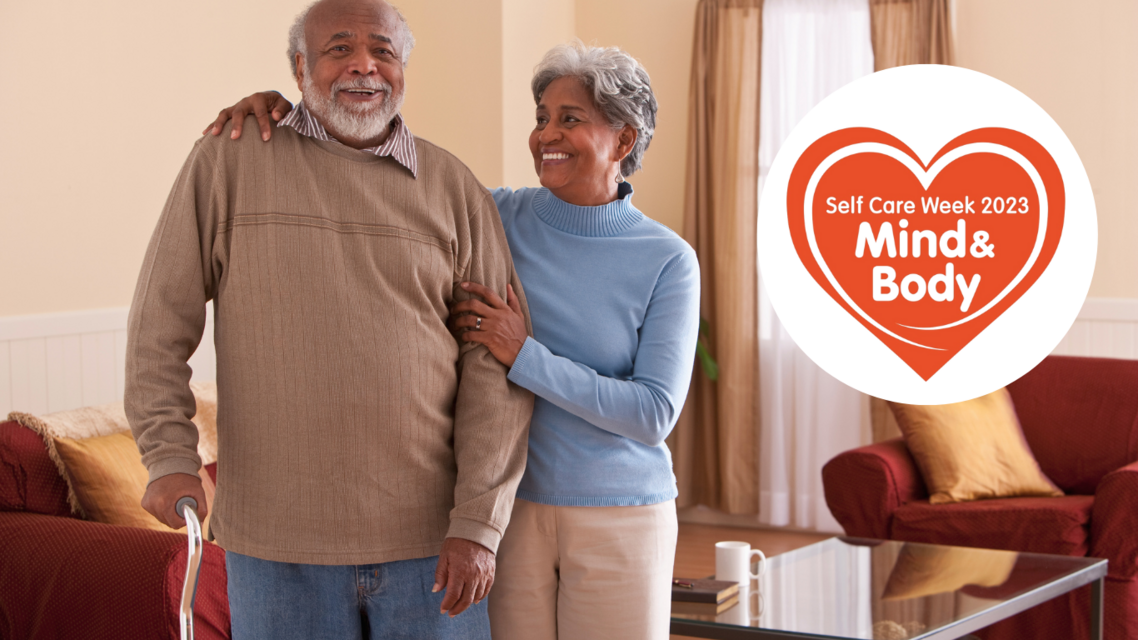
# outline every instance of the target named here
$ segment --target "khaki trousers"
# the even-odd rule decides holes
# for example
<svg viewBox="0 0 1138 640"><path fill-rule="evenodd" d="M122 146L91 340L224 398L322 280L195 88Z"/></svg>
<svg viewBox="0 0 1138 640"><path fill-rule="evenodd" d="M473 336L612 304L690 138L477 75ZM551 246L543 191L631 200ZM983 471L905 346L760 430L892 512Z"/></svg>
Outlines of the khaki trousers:
<svg viewBox="0 0 1138 640"><path fill-rule="evenodd" d="M544 505L518 499L498 551L495 582L488 600L492 639L497 640L664 640L668 639L672 574L678 529L674 500L653 505L620 507L568 507Z"/></svg>

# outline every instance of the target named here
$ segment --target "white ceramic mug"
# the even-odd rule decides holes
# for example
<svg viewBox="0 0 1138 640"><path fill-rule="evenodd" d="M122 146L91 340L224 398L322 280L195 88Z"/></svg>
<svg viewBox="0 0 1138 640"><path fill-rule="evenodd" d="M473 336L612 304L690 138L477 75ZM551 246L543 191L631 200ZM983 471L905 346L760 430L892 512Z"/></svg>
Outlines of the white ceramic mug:
<svg viewBox="0 0 1138 640"><path fill-rule="evenodd" d="M737 541L723 541L716 543L716 579L737 582L744 586L749 586L751 579L758 579L766 570L766 558L761 550L751 548L749 543ZM756 555L759 557L758 569L757 573L750 573L751 558Z"/></svg>

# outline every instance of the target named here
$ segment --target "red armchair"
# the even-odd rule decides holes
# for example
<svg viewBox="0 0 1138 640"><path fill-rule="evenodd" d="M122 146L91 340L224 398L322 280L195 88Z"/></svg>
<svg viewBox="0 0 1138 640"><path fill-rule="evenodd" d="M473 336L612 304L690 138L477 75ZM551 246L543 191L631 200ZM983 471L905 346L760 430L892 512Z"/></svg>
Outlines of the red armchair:
<svg viewBox="0 0 1138 640"><path fill-rule="evenodd" d="M13 421L0 423L0 638L78 638L97 639L150 638L179 639L178 612L186 564L187 544L185 535L89 522L72 517L67 501L67 490L39 435ZM229 639L229 617L223 549L206 542L195 604L195 637L201 640Z"/></svg>
<svg viewBox="0 0 1138 640"><path fill-rule="evenodd" d="M1105 592L1105 639L1110 640L1138 640L1138 361L1051 356L1008 387L1027 442L1045 474L1067 494L1062 497L997 499L946 505L930 505L922 477L901 438L848 451L834 458L822 470L827 505L848 535L986 548L1104 558L1110 562ZM1064 639L1088 637L1089 586L985 629L980 635L993 639L1045 638Z"/></svg>

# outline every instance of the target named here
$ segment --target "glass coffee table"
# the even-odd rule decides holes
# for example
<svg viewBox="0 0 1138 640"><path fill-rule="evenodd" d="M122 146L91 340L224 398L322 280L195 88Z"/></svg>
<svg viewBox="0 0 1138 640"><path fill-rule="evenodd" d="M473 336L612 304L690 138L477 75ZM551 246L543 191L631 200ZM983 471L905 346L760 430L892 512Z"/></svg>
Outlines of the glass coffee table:
<svg viewBox="0 0 1138 640"><path fill-rule="evenodd" d="M1090 620L1092 640L1102 640L1103 589L1107 560L843 537L837 537L768 559L766 573L745 592L741 590L739 604L717 615L672 614L671 634L726 640L763 639L842 639L947 640L961 637L1085 585L1092 584Z"/></svg>

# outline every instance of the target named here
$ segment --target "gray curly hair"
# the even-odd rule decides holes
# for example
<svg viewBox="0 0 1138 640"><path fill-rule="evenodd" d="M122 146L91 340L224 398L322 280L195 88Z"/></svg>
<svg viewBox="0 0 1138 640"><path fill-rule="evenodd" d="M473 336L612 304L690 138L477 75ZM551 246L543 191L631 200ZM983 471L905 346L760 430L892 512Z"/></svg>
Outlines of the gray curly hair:
<svg viewBox="0 0 1138 640"><path fill-rule="evenodd" d="M296 18L289 31L288 48L287 52L294 77L297 77L296 53L300 53L304 55L307 67L311 68L311 63L307 51L305 35L305 25L310 12L321 0L317 0L306 7ZM405 68L408 63L410 54L415 44L415 40L405 17L396 7L392 6L398 16L400 25L400 39L402 44L401 61Z"/></svg>
<svg viewBox="0 0 1138 640"><path fill-rule="evenodd" d="M642 158L653 136L658 105L650 85L649 75L642 65L632 56L616 47L594 47L586 45L578 39L573 42L557 46L547 52L535 69L531 85L535 103L540 104L542 95L550 83L561 77L575 77L592 95L594 104L613 128L618 130L627 124L637 130L637 139L631 151L621 162L621 175L630 176L642 167Z"/></svg>

